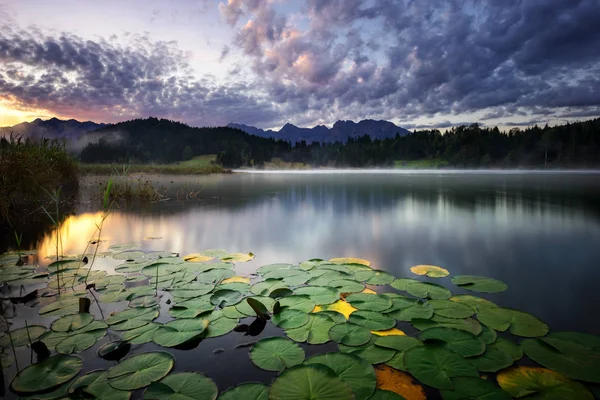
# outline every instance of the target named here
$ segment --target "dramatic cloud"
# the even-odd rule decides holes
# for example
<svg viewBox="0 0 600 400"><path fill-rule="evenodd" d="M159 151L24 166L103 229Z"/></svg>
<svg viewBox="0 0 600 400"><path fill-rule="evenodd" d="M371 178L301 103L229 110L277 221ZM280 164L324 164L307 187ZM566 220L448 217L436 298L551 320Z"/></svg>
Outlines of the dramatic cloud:
<svg viewBox="0 0 600 400"><path fill-rule="evenodd" d="M204 2L205 11L220 14L219 27L230 33L230 37L208 37L207 41L220 40L213 57L173 41L155 41L150 25L148 35L129 35L127 42L39 29L2 27L0 31L0 94L25 109L35 107L66 115L95 115L97 120L111 121L137 116L154 115L180 119L193 124L217 124L232 121L269 128L279 126L288 121L300 125L331 124L337 119L383 118L406 122L407 126L447 127L462 121L485 121L489 125L506 122L505 126L600 116L600 41L600 7L597 0L370 0L223 0L219 3ZM225 78L203 73L200 61L228 73ZM158 24L162 14L148 9L153 24ZM187 44L194 32L179 33Z"/></svg>

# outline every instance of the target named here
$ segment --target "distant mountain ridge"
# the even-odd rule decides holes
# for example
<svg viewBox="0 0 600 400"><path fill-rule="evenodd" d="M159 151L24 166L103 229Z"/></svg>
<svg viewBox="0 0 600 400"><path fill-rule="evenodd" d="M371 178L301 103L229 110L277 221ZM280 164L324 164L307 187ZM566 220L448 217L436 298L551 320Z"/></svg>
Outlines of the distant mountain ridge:
<svg viewBox="0 0 600 400"><path fill-rule="evenodd" d="M318 125L312 128L304 128L298 127L290 123L285 124L279 131L265 130L251 126L235 123L228 124L227 127L239 129L250 134L267 138L274 138L292 142L293 143L304 140L308 143L315 142L329 143L336 142L346 142L349 138L353 138L365 135L369 135L373 139L378 139L393 138L398 134L403 137L411 132L396 125L390 121L366 119L357 123L350 120L339 120L330 128L324 125Z"/></svg>
<svg viewBox="0 0 600 400"><path fill-rule="evenodd" d="M57 118L52 118L48 120L43 120L38 118L31 122L25 122L9 127L0 127L0 136L6 137L12 133L18 136L22 136L26 138L39 139L43 138L54 139L66 139L70 141L78 141L85 133L107 126L103 123L97 123L89 121L81 122L74 119L66 120L61 120Z"/></svg>

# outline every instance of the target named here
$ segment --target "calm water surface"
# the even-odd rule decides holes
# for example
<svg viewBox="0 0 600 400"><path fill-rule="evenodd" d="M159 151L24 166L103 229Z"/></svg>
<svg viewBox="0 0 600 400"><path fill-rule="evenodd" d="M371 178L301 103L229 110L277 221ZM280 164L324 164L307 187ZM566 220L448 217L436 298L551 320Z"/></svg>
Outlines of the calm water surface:
<svg viewBox="0 0 600 400"><path fill-rule="evenodd" d="M187 254L209 248L222 248L232 251L252 251L256 260L235 266L239 274L248 274L261 265L278 262L297 263L308 259L353 256L371 260L372 266L402 277L411 277L410 267L417 264L432 264L444 267L454 274L475 274L497 278L507 283L510 289L503 294L483 296L503 306L516 308L531 313L545 321L552 330L573 330L600 335L600 320L595 316L600 296L600 173L359 173L310 174L276 173L264 174L236 173L231 175L146 177L165 190L170 200L148 206L116 209L105 223L103 234L105 245L127 242L139 242L147 249L172 251ZM247 348L233 348L252 339L235 333L204 342L194 351L173 351L177 359L176 370L198 370L210 376L222 390L234 384L250 380L269 381L276 375L253 368L247 356ZM94 224L99 218L99 178L84 180L81 190L82 202L76 214L65 221L62 234L66 253L81 254L94 230ZM46 237L37 244L40 263L49 262L43 257L54 253L52 238ZM94 355L92 368L107 368L107 363ZM464 293L444 278L443 283L455 293ZM329 348L311 345L307 355ZM260 337L276 334L278 328L270 327ZM231 374L233 364L237 371L245 371L239 379ZM97 267L111 269L114 265L101 261ZM149 344L138 347L135 352L152 350ZM83 354L93 353L107 338ZM214 347L226 349L222 353L212 354Z"/></svg>

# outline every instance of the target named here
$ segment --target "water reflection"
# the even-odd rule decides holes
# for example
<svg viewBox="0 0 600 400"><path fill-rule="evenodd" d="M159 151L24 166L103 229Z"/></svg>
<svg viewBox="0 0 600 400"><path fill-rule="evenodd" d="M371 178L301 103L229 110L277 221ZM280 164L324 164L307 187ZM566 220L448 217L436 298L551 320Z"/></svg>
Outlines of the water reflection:
<svg viewBox="0 0 600 400"><path fill-rule="evenodd" d="M547 321L552 328L600 333L600 322L590 320L593 304L600 304L600 294L595 287L600 276L597 266L600 261L600 176L591 174L457 175L408 175L388 176L371 174L301 175L280 174L260 175L235 174L204 177L151 178L156 184L166 188L173 200L146 208L116 209L105 223L101 250L112 243L139 242L147 249L175 251L184 254L208 248L223 248L235 251L253 251L257 256L254 261L236 266L240 274L250 273L259 265L277 262L295 263L317 257L355 256L371 260L374 266L400 276L410 276L409 266L425 263L444 266L454 274L480 274L504 280L511 287L507 293L488 297L502 304L531 312ZM68 218L62 226L61 233L65 253L82 253L101 215L90 203L81 205L78 215ZM38 244L40 259L55 252L54 239L48 235ZM202 189L196 198L183 201L176 200L176 192ZM97 184L84 185L82 198L93 199ZM111 268L100 261L99 267Z"/></svg>

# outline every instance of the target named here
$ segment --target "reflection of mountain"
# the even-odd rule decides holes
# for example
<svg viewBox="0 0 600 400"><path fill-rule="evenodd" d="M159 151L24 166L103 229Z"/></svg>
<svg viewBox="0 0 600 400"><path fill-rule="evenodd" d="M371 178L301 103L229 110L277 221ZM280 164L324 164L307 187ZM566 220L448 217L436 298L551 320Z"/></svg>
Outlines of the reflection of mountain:
<svg viewBox="0 0 600 400"><path fill-rule="evenodd" d="M308 143L313 142L344 142L351 138L367 135L374 139L394 138L396 134L403 136L410 132L388 121L366 119L356 123L352 121L338 121L330 128L323 125L319 125L312 128L304 128L298 127L290 123L285 124L279 131L267 130L266 131L255 127L234 123L227 124L228 127L240 129L250 134L262 137L280 139L294 143L303 140Z"/></svg>

